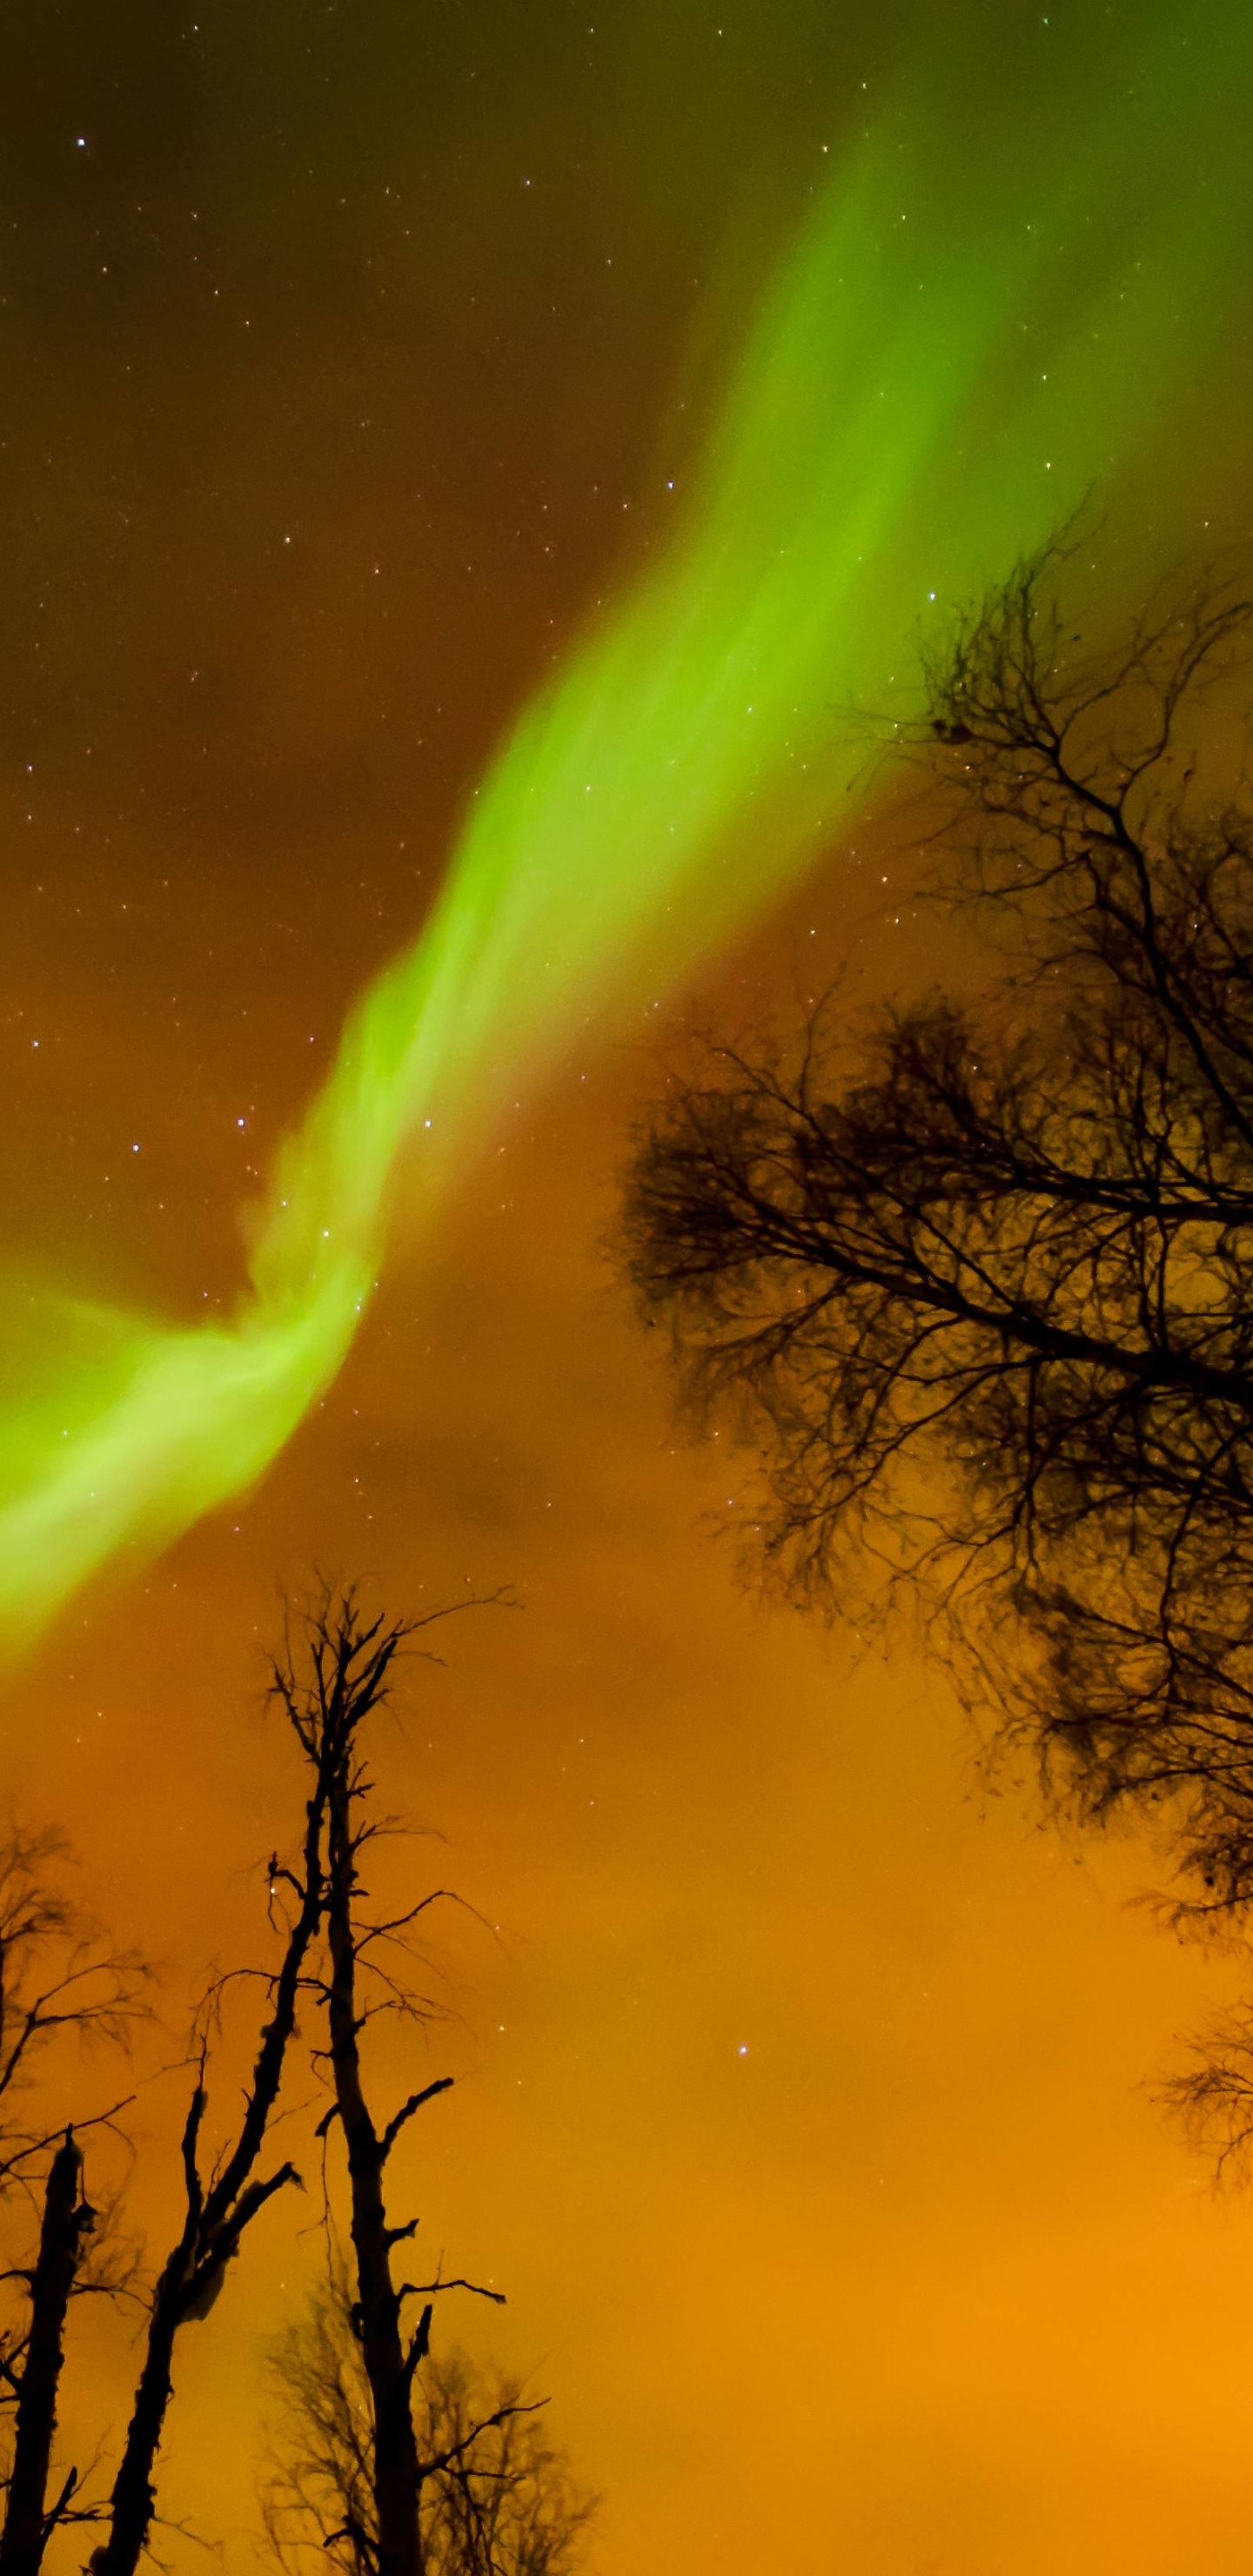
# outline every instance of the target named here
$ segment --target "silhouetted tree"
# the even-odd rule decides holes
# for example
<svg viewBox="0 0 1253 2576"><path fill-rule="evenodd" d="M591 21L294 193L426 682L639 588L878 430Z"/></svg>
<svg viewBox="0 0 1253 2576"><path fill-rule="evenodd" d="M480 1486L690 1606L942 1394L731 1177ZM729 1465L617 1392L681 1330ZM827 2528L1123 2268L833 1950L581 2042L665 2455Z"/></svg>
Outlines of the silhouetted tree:
<svg viewBox="0 0 1253 2576"><path fill-rule="evenodd" d="M35 2241L0 2276L17 2291L21 2315L0 2331L0 2405L14 2417L0 2544L0 2576L37 2576L52 2531L70 2521L108 2527L90 2562L92 2576L131 2576L153 2541L158 2463L174 2388L174 2352L184 2327L209 2316L251 2222L298 2174L292 2160L269 2162L265 2152L303 2006L318 2075L329 2079L331 2102L314 2135L341 2132L346 2152L353 2276L351 2326L370 2418L364 2549L376 2576L423 2576L424 2507L442 2479L435 2529L446 2536L457 2510L480 2553L466 2568L559 2576L561 2555L540 2556L540 2507L528 2523L530 2559L483 2556L489 2534L519 2531L525 2480L547 2454L503 2430L523 2402L507 2394L474 2415L469 2381L450 2363L427 2387L421 2380L438 2295L454 2289L502 2303L501 2292L461 2278L397 2279L395 2249L412 2241L418 2219L392 2223L385 2200L388 2162L412 2118L452 2083L446 2075L420 2085L383 2121L371 2109L362 2041L380 2010L426 2023L438 2008L414 1978L416 1926L450 1891L432 1888L392 1912L372 1907L361 1877L363 1855L392 1824L373 1810L363 1730L389 1697L393 1662L404 1641L439 1617L389 1623L363 1615L355 1591L324 1588L295 1622L272 1666L272 1689L294 1730L308 1782L301 1833L291 1858L272 1853L266 1874L277 1964L233 1970L213 1981L195 2020L192 2054L196 2072L182 2131L183 2220L148 2297L139 2377L107 2504L71 2467L48 2502L69 2300L86 2288L118 2289L119 2265L87 2255L97 2215L83 2192L82 2129L110 2124L122 2104L50 2125L31 2073L58 2041L123 2038L139 2002L141 1972L134 1959L111 1952L63 1899L48 1868L62 1851L57 1836L13 1836L0 1847L0 2215L15 2212ZM245 1981L259 1982L267 2000L239 2122L215 2156L207 2150L209 2059L228 1995ZM442 2427L435 2450L414 2428L436 2422ZM407 2301L420 2302L415 2326L403 2324Z"/></svg>
<svg viewBox="0 0 1253 2576"><path fill-rule="evenodd" d="M0 2576L36 2576L51 2532L68 2505L77 2481L74 2469L68 2472L59 2498L49 2508L47 2494L67 2313L84 2246L95 2216L82 2194L82 2152L69 2129L49 2167L37 2259L30 2275L30 2320L17 2400L13 2453L0 2546Z"/></svg>
<svg viewBox="0 0 1253 2576"><path fill-rule="evenodd" d="M421 2543L427 2576L576 2576L596 2501L574 2478L565 2454L547 2439L538 2408L526 2402L520 2383L498 2372L481 2372L459 2351L427 2356L413 2387L415 2442L419 2462ZM261 2488L263 2518L272 2553L291 2576L328 2561L346 2576L376 2576L379 2536L373 2489L373 2413L351 2286L341 2259L334 2258L328 2283L270 2347L266 2371L275 2409L271 2430L273 2455Z"/></svg>
<svg viewBox="0 0 1253 2576"><path fill-rule="evenodd" d="M173 2361L177 2337L188 2323L203 2320L214 2306L246 2229L277 2192L301 2179L289 2159L263 2175L257 2172L277 2103L309 1956L321 1930L326 1894L324 1841L329 1813L333 1766L330 1750L314 1755L299 1857L280 1872L276 1858L268 1871L272 1897L280 1878L292 1901L277 1969L265 1976L269 2016L261 2030L243 2115L233 2141L205 2175L199 2146L208 2102L206 2076L210 2034L226 1980L212 1987L201 2016L197 2074L181 2136L185 2218L153 2291L139 2382L112 2491L107 2539L92 2556L94 2576L131 2576L147 2544L156 2504L155 2468L173 2388Z"/></svg>
<svg viewBox="0 0 1253 2576"><path fill-rule="evenodd" d="M2 2278L18 2295L19 2312L0 2332L0 2402L14 2411L0 2540L1 2576L36 2576L53 2530L67 2521L91 2518L80 2497L78 2468L67 2468L51 2501L48 2494L69 2303L83 2290L116 2291L123 2276L115 2245L87 2264L98 2215L82 2192L83 2150L73 2128L50 2125L65 2114L67 2094L80 2091L83 2048L124 2043L141 2008L145 1973L136 1955L114 1951L67 1895L62 1878L69 1848L58 1833L12 1828L0 1848L0 2203L14 2244ZM86 2129L111 2127L123 2103L88 2112L79 2099L75 2106ZM37 2218L36 2243L22 2245Z"/></svg>
<svg viewBox="0 0 1253 2576"><path fill-rule="evenodd" d="M1003 1727L1035 1746L1052 1790L1091 1819L1128 1806L1168 1823L1180 1918L1241 1917L1253 1900L1253 811L1242 749L1253 604L1223 581L1146 615L1113 659L1087 658L1052 604L1058 551L1028 564L963 622L930 673L929 759L942 811L943 884L1007 950L1004 973L976 1006L933 995L884 1016L856 1057L837 1036L831 1002L790 1049L721 1047L671 1087L639 1138L625 1212L631 1267L648 1309L671 1322L691 1394L760 1446L768 1469L756 1519L766 1556L789 1592L848 1602L868 1552L929 1585L953 1618L969 1685L992 1689Z"/></svg>
<svg viewBox="0 0 1253 2576"><path fill-rule="evenodd" d="M368 1808L373 1788L362 1740L368 1722L388 1699L394 1660L403 1643L433 1619L389 1622L366 1616L353 1588L320 1593L273 1667L273 1687L315 1777L326 1782L324 1963L317 1991L325 2017L332 2103L320 2127L324 2136L337 2124L346 2150L356 2321L371 2404L370 2478L378 2576L422 2576L419 2498L422 2476L412 2405L415 2376L429 2349L434 2297L457 2288L500 2302L502 2294L463 2280L397 2281L394 2250L414 2237L418 2220L390 2221L385 2196L387 2167L397 2142L413 2117L453 2082L442 2076L415 2089L383 2122L370 2109L362 2060L362 2037L378 2011L426 2015L403 1970L407 1947L422 1916L452 1892L434 1888L393 1915L371 1913L361 1876L361 1858L387 1825ZM423 2300L416 2327L405 2329L402 2312L408 2299Z"/></svg>

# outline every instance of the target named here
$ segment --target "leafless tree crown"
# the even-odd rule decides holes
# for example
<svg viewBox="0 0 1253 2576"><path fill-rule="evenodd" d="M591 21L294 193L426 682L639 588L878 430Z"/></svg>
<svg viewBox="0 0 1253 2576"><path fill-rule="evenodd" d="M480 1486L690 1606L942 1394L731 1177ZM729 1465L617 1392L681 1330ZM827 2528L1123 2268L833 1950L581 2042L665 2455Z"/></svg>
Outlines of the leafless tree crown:
<svg viewBox="0 0 1253 2576"><path fill-rule="evenodd" d="M508 2375L477 2367L456 2347L426 2359L414 2392L415 2431L420 2472L422 2553L426 2576L577 2576L596 2502L574 2477L567 2459L547 2431L544 2413ZM373 2409L348 2266L335 2254L326 2284L273 2342L266 2361L270 2400L269 2455L260 2486L263 2520L271 2554L289 2576L307 2576L329 2564L346 2576L375 2576L379 2552L375 2502Z"/></svg>
<svg viewBox="0 0 1253 2576"><path fill-rule="evenodd" d="M1239 1919L1253 1899L1253 820L1241 731L1253 601L1223 579L1144 617L1118 656L1087 660L1053 604L1057 551L1026 565L961 626L931 670L927 755L945 818L938 842L943 891L973 905L1005 954L1003 974L976 1009L933 994L883 1018L854 1058L825 1007L791 1049L716 1047L670 1087L638 1137L625 1203L628 1261L647 1309L671 1323L689 1392L758 1444L766 1469L756 1524L767 1561L788 1590L846 1602L871 1551L947 1604L965 1663L994 1692L1004 1729L1035 1744L1052 1788L1092 1817L1127 1803L1168 1813L1181 1913Z"/></svg>

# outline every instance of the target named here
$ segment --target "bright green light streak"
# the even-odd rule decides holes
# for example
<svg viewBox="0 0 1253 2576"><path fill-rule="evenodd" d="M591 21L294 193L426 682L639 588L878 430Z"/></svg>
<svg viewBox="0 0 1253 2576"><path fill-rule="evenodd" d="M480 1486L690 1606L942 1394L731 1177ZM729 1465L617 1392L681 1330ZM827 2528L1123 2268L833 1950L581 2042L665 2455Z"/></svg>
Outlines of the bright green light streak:
<svg viewBox="0 0 1253 2576"><path fill-rule="evenodd" d="M1214 67L1175 57L1179 12L1166 9L1159 33L1172 113L1164 130L1142 98L1092 101L1042 151L1062 158L1064 184L1025 165L1012 133L969 168L949 165L944 101L930 77L922 104L899 103L850 154L757 324L668 557L605 616L527 709L474 795L437 904L412 949L385 970L350 1017L330 1078L282 1152L250 1262L250 1283L231 1325L172 1331L82 1309L48 1313L50 1353L66 1317L105 1354L58 1372L0 1421L0 1640L28 1642L89 1575L127 1548L151 1550L256 1479L339 1370L382 1263L388 1190L403 1145L405 1193L427 1227L506 1103L537 1084L592 1020L652 976L656 991L749 922L843 827L865 787L865 746L851 745L833 710L856 703L909 714L919 631L1043 539L1134 449L1161 408L1160 351L1202 346L1227 207L1214 177ZM1208 195L1192 185L1201 150L1212 178Z"/></svg>

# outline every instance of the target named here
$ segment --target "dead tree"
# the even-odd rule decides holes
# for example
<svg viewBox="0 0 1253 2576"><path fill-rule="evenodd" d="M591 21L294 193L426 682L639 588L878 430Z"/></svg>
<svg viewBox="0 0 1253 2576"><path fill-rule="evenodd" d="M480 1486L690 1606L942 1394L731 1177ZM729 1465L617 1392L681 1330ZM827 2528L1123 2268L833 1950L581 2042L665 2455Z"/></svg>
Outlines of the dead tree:
<svg viewBox="0 0 1253 2576"><path fill-rule="evenodd" d="M124 2105L115 2101L94 2112L82 2106L82 2051L93 2042L123 2046L141 2010L145 1973L136 1955L112 1950L67 1896L60 1873L69 1851L58 1833L13 1829L0 1850L0 2203L19 2241L2 2277L19 2292L20 2312L0 2333L0 2401L13 2411L13 2428L0 2539L2 2576L35 2576L54 2528L79 2516L77 2468L68 2467L51 2502L48 2495L69 2305L75 2295L119 2287L117 2264L86 2263L97 2216L82 2192L82 2145L73 2127L59 2126L69 2094L78 2095L78 2129L109 2129ZM20 2242L38 2212L38 2241L27 2253Z"/></svg>
<svg viewBox="0 0 1253 2576"><path fill-rule="evenodd" d="M423 2576L419 2502L423 2473L413 2419L414 2377L428 2351L434 2299L440 2291L458 2287L500 2302L501 2294L464 2281L403 2282L394 2277L394 2249L413 2238L418 2221L391 2222L386 2205L386 2170L397 2142L415 2115L453 2082L445 2076L419 2086L381 2123L370 2108L362 2063L361 2038L379 2003L368 1998L366 1985L382 1976L384 2006L413 2008L413 1996L377 1963L384 1948L394 1957L425 1912L451 1892L436 1888L393 1916L371 1916L360 1876L363 1855L384 1827L368 1810L372 1787L362 1741L367 1723L388 1697L394 1660L405 1639L430 1621L392 1622L366 1617L353 1589L323 1592L307 1614L297 1644L275 1662L273 1685L308 1762L326 1783L325 1945L320 2000L325 2013L332 2102L321 2128L341 2130L348 2168L350 2233L356 2288L354 2312L372 2413L370 2473L376 2576ZM414 2329L405 2328L402 2310L409 2298L424 2300Z"/></svg>
<svg viewBox="0 0 1253 2576"><path fill-rule="evenodd" d="M261 2032L242 2121L232 2146L206 2176L201 2169L200 2138L208 2102L206 2076L209 2030L220 1990L213 1991L203 2017L199 2048L199 2069L181 2137L186 2210L183 2225L157 2280L130 2422L112 2491L108 2537L91 2559L96 2576L132 2576L148 2540L155 2507L155 2469L172 2392L175 2344L184 2327L209 2315L249 2225L276 2194L301 2178L289 2160L263 2175L256 2173L276 2107L311 1949L320 1931L325 1897L323 1845L332 1781L332 1761L315 1755L299 1860L289 1868L272 1859L268 1876L272 1900L281 1890L290 1901L281 1962L267 1980L270 2017Z"/></svg>
<svg viewBox="0 0 1253 2576"><path fill-rule="evenodd" d="M761 1456L744 1517L789 1594L860 1606L867 1563L920 1579L950 1615L946 1635L969 1689L991 1692L1002 1731L1032 1745L1052 1792L1093 1820L1122 1807L1156 1819L1167 1839L1179 1917L1234 1923L1253 1905L1253 807L1243 763L1253 602L1223 581L1143 616L1123 654L1092 661L1053 608L1058 554L1029 564L965 622L931 673L931 792L944 802L941 885L1001 947L1003 968L976 1007L925 993L851 1045L829 1005L792 1044L718 1049L675 1079L638 1139L625 1210L630 1267L649 1313L671 1323L689 1392Z"/></svg>
<svg viewBox="0 0 1253 2576"><path fill-rule="evenodd" d="M82 2194L82 2151L68 2129L48 2169L38 2256L30 2277L30 2320L17 2403L13 2454L0 2547L0 2576L37 2576L49 2536L69 2505L77 2480L73 2468L66 2474L58 2499L49 2507L47 2497L67 2313L87 2237L96 2217Z"/></svg>

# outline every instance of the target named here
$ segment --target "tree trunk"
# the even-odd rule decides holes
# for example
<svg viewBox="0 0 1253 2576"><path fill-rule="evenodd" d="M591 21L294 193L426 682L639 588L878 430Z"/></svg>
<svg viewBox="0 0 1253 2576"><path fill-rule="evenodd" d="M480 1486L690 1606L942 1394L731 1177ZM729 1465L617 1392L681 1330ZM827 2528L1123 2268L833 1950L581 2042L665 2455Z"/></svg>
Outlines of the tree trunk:
<svg viewBox="0 0 1253 2576"><path fill-rule="evenodd" d="M177 2254L158 2283L142 2369L111 2501L109 2540L91 2558L95 2576L133 2576L146 2545L155 2506L154 2468L172 2392L173 2347L181 2316L182 2273L172 2277Z"/></svg>
<svg viewBox="0 0 1253 2576"><path fill-rule="evenodd" d="M31 2322L16 2418L14 2454L0 2544L0 2576L37 2576L48 2535L47 2485L56 2419L56 2401L64 2354L64 2328L69 2299L92 2215L81 2199L82 2155L69 2130L48 2171L38 2259L31 2280Z"/></svg>
<svg viewBox="0 0 1253 2576"><path fill-rule="evenodd" d="M355 1872L351 1823L350 1744L346 1744L330 1787L327 1933L331 1959L329 2022L336 2104L345 2140L351 2190L351 2233L356 2265L362 2357L371 2392L375 2436L373 2474L378 2533L378 2576L424 2576L419 2516L419 2460L410 2404L416 2343L406 2355L400 2327L400 2302L393 2284L383 2188L385 2150L366 2103L361 2082L353 1916Z"/></svg>
<svg viewBox="0 0 1253 2576"><path fill-rule="evenodd" d="M298 2177L288 2162L262 2182L251 2179L279 2092L287 2048L293 2032L304 1960L320 1923L322 1906L321 1843L325 1805L325 1776L320 1766L315 1791L306 1806L303 1879L284 1868L281 1874L300 1899L273 1988L273 2012L261 2031L251 2087L236 2143L206 2190L199 2171L198 2144L207 2098L203 2077L192 2095L181 2144L188 2206L183 2231L156 2283L143 2364L112 2495L108 2540L92 2555L93 2576L132 2576L146 2546L155 2508L154 2471L173 2390L172 2367L176 2339L184 2324L209 2314L246 2227L275 2192Z"/></svg>

